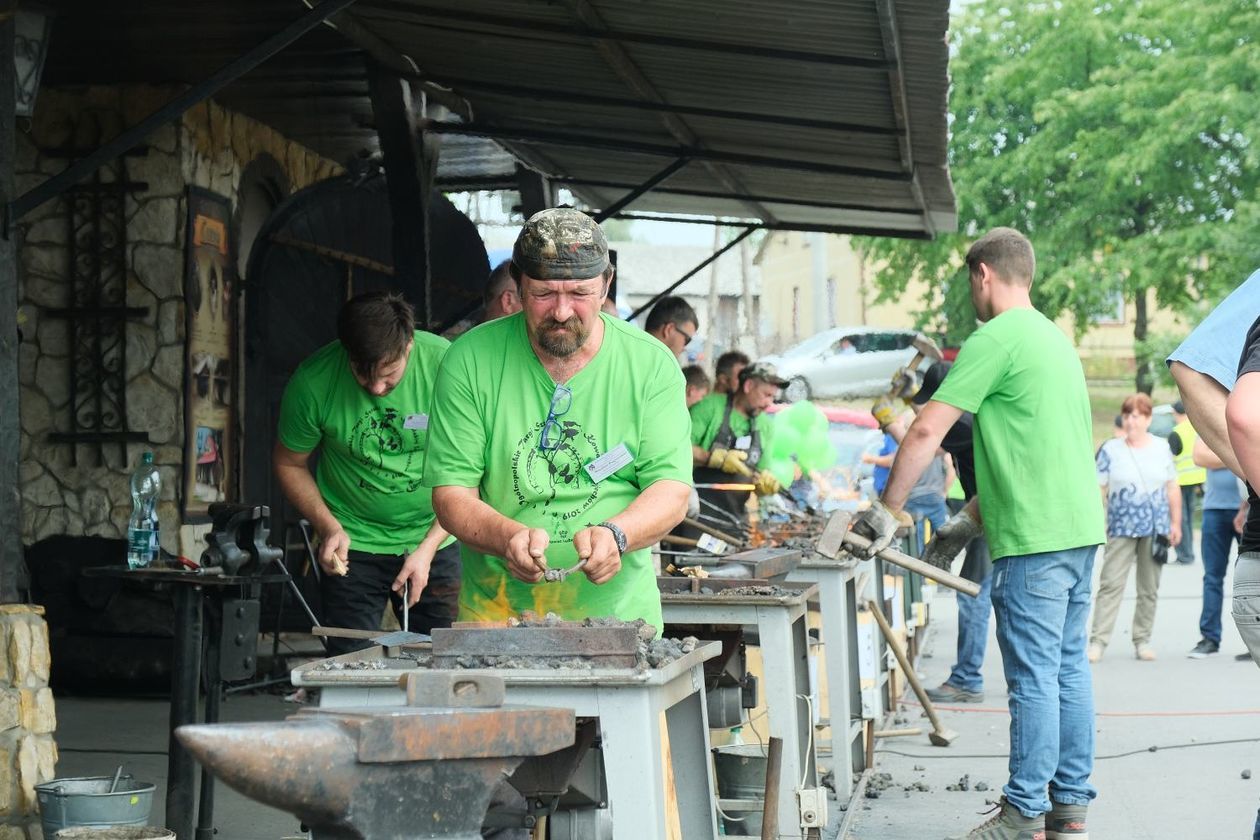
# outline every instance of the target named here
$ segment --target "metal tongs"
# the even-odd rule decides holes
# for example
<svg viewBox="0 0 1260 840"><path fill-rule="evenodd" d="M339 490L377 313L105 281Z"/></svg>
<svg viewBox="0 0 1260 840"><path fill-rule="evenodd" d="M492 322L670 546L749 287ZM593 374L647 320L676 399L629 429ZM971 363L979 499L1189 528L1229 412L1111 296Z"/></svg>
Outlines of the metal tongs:
<svg viewBox="0 0 1260 840"><path fill-rule="evenodd" d="M544 573L543 582L561 582L566 579L569 575L579 571L587 564L587 559L583 558L575 565L567 569L547 569Z"/></svg>

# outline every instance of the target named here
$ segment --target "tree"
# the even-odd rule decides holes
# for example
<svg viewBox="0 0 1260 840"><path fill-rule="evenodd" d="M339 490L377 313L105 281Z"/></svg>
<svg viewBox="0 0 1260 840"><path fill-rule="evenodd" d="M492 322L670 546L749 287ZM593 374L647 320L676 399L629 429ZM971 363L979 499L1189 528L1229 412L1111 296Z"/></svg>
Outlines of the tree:
<svg viewBox="0 0 1260 840"><path fill-rule="evenodd" d="M969 242L990 227L1006 224L1028 233L1038 252L1038 276L1032 292L1036 305L1052 318L1070 311L1081 334L1091 320L1114 306L1117 293L1136 304L1135 340L1145 341L1152 291L1156 305L1184 311L1199 299L1215 300L1260 263L1260 156L1255 145L1260 119L1257 79L1260 75L1260 8L1254 0L1204 0L1189 7L1179 0L1130 0L1121 3L1062 0L1024 5L985 0L965 8L951 34L951 136L949 160L958 200L961 231L926 242L870 239L861 245L882 267L876 279L884 300L902 295L909 277L925 278L931 287L919 315L921 322L958 341L975 327L970 313L961 304L968 295L962 257ZM1139 363L1136 387L1150 392L1150 369Z"/></svg>

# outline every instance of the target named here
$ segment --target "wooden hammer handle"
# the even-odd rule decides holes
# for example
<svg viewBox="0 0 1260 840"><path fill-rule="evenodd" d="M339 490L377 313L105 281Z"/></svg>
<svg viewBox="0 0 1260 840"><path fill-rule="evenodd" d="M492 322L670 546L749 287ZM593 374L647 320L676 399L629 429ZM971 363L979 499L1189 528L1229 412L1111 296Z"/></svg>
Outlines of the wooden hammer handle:
<svg viewBox="0 0 1260 840"><path fill-rule="evenodd" d="M873 601L867 601L867 607L877 624L888 646L893 652L902 670L924 709L935 732L945 732L938 718L935 708L926 693L903 648L878 604Z"/></svg>
<svg viewBox="0 0 1260 840"><path fill-rule="evenodd" d="M877 553L880 558L962 593L975 597L980 593L980 585L892 548L885 548ZM843 538L843 542L850 547L862 550L869 548L870 540L849 530Z"/></svg>

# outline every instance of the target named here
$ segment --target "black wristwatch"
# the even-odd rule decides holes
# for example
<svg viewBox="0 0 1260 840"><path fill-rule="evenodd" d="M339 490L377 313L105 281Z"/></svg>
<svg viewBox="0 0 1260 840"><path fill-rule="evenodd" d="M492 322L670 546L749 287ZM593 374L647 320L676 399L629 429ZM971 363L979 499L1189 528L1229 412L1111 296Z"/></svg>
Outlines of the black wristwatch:
<svg viewBox="0 0 1260 840"><path fill-rule="evenodd" d="M603 527L609 530L613 535L619 554L624 554L628 546L628 540L623 530L615 524L609 521L600 522L597 527Z"/></svg>

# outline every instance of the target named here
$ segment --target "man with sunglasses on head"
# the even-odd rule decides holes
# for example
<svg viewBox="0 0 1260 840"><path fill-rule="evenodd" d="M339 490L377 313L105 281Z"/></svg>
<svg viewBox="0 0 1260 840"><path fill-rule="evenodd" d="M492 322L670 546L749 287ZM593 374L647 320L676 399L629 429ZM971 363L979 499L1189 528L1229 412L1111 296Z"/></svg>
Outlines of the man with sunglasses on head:
<svg viewBox="0 0 1260 840"><path fill-rule="evenodd" d="M425 477L440 522L461 540L464 573L459 615L461 620L502 620L527 610L571 620L608 616L663 626L650 547L683 518L690 489L690 458L683 375L674 356L654 337L601 311L613 274L604 235L593 219L574 209L560 208L538 212L527 221L514 245L511 268L524 310L470 330L447 354L438 376Z"/></svg>
<svg viewBox="0 0 1260 840"><path fill-rule="evenodd" d="M434 518L429 491L421 483L428 441L429 411L438 366L450 343L436 335L416 330L413 309L398 293L368 292L345 302L337 318L338 339L318 350L298 367L284 391L273 458L276 477L285 495L319 535L318 561L324 573L320 583L324 625L378 631L385 601L390 600L401 624L403 608L409 611L409 630L426 633L434 627L450 626L456 612L460 579L458 548ZM363 641L329 638L329 653L338 654L369 646ZM316 448L320 453L314 478L309 470L309 461Z"/></svg>

